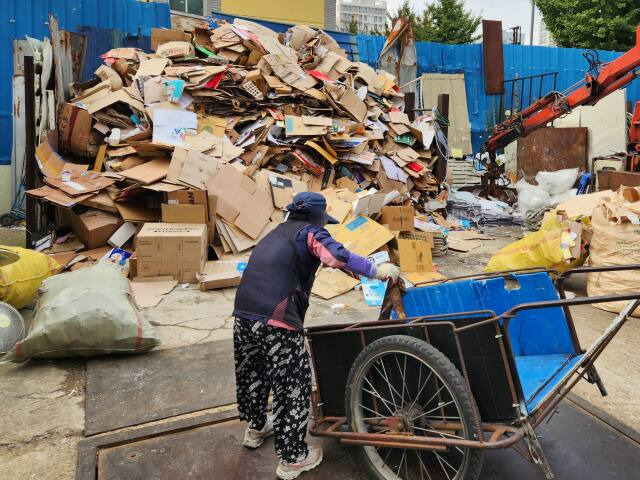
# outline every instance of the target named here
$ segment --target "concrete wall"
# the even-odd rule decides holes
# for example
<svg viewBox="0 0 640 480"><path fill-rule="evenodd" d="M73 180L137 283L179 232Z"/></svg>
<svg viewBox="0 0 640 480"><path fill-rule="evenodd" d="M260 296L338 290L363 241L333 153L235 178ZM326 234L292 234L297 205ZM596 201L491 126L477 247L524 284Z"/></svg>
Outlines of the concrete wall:
<svg viewBox="0 0 640 480"><path fill-rule="evenodd" d="M13 177L11 165L0 165L0 215L1 215L10 211L13 200L12 195L13 185Z"/></svg>

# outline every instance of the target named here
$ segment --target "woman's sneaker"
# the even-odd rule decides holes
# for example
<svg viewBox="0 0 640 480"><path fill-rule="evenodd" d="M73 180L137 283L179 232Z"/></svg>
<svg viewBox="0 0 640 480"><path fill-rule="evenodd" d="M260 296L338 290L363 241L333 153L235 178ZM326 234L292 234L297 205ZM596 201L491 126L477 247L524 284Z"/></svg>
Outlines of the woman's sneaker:
<svg viewBox="0 0 640 480"><path fill-rule="evenodd" d="M306 471L309 471L316 467L322 462L323 456L322 448L318 446L310 446L307 457L303 460L297 463L287 463L280 460L276 473L277 477L282 480L292 480L296 478Z"/></svg>
<svg viewBox="0 0 640 480"><path fill-rule="evenodd" d="M247 426L244 436L243 444L245 447L255 449L262 445L264 441L268 436L273 435L273 416L268 416L265 424L261 430L256 430L252 429Z"/></svg>

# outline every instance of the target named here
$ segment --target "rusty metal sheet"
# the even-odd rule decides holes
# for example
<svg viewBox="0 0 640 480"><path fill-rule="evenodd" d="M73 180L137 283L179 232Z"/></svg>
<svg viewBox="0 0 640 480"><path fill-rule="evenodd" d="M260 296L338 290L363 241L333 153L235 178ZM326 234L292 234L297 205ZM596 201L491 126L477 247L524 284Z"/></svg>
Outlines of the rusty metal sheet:
<svg viewBox="0 0 640 480"><path fill-rule="evenodd" d="M526 177L530 178L540 171L554 171L562 169L579 167L583 171L587 170L588 140L588 129L584 127L574 128L542 128L533 132L526 137L518 139L517 148L517 161L518 171L522 170Z"/></svg>
<svg viewBox="0 0 640 480"><path fill-rule="evenodd" d="M230 421L224 423L198 428L102 450L98 455L98 480L143 479L168 480L189 478L198 479L253 480L274 478L278 460L275 454L272 437L262 446L254 451L241 447L245 424L238 421ZM305 480L323 480L329 478L333 480L366 480L370 478L351 454L353 448L346 448L334 439L310 439L310 443L322 445L324 452L324 461L320 466L304 475Z"/></svg>
<svg viewBox="0 0 640 480"><path fill-rule="evenodd" d="M502 21L482 20L483 42L483 67L485 83L485 92L488 94L503 94L504 69L504 63L502 37Z"/></svg>
<svg viewBox="0 0 640 480"><path fill-rule="evenodd" d="M616 191L621 186L636 187L640 187L640 173L615 171L611 170L600 170L597 172L598 186L598 191L611 190Z"/></svg>
<svg viewBox="0 0 640 480"><path fill-rule="evenodd" d="M168 350L162 350L136 355L104 357L87 361L87 373L85 411L85 436L95 434L227 404L235 403L235 381L232 339L192 345Z"/></svg>

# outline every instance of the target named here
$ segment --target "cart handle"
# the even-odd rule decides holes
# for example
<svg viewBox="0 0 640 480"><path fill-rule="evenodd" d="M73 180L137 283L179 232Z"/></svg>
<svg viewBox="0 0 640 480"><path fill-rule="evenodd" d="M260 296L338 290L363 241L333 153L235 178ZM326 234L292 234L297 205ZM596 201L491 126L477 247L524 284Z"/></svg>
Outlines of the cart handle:
<svg viewBox="0 0 640 480"><path fill-rule="evenodd" d="M514 317L516 313L525 310L559 307L601 303L613 301L640 300L640 292L635 293L612 295L606 295L591 297L578 297L570 299L563 299L548 301L525 303L516 306L499 316L498 318L509 318Z"/></svg>
<svg viewBox="0 0 640 480"><path fill-rule="evenodd" d="M499 321L503 319L507 322L519 312L525 310L540 309L558 307L566 307L589 304L601 303L615 301L637 300L640 305L640 292L637 293L620 295L607 295L592 297L578 297L571 299L564 299L525 303L518 305L498 316L469 325L456 328L458 332L481 326ZM631 311L635 310L635 306Z"/></svg>
<svg viewBox="0 0 640 480"><path fill-rule="evenodd" d="M557 283L561 283L568 278L574 274L592 273L603 272L617 271L640 270L640 264L630 264L628 265L600 266L595 266L579 267L570 269L564 272L559 274L557 278Z"/></svg>

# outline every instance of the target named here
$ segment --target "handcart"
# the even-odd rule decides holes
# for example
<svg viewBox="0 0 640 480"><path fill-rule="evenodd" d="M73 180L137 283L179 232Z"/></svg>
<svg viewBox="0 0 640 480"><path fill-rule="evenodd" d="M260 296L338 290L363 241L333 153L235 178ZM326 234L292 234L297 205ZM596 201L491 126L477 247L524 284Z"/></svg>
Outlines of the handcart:
<svg viewBox="0 0 640 480"><path fill-rule="evenodd" d="M26 219L26 212L25 208L26 196L26 190L23 178L18 186L18 190L12 205L10 212L0 215L0 225L4 227L8 227L18 223L19 222Z"/></svg>
<svg viewBox="0 0 640 480"><path fill-rule="evenodd" d="M560 274L551 270L536 269L459 278L428 286L410 288L402 293L394 292L396 300L387 320L310 328L306 331L314 373L310 434L317 436L335 437L345 444L356 445L372 478L383 480L476 480L480 475L484 450L512 448L540 467L548 480L554 476L534 430L582 378L597 385L602 395L607 394L594 365L596 359L640 304L640 291L636 293L566 299L564 282L574 274L639 269L640 265L625 266L576 268ZM596 342L586 350L580 347L569 307L610 301L629 301Z"/></svg>

